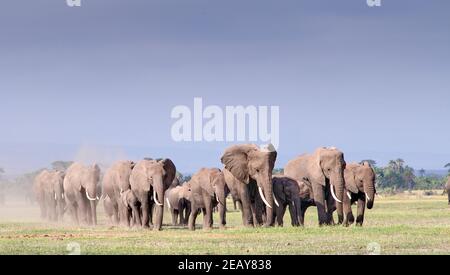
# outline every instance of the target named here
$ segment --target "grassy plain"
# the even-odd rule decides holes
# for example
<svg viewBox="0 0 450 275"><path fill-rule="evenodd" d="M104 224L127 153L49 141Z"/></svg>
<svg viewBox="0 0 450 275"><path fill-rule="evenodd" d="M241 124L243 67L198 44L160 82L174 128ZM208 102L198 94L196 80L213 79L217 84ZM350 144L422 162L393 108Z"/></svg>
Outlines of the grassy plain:
<svg viewBox="0 0 450 275"><path fill-rule="evenodd" d="M162 232L156 232L149 230L120 228L109 225L103 214L101 204L98 208L99 227L80 227L72 225L68 222L62 225L43 223L39 218L39 211L37 207L18 202L11 202L4 206L0 206L0 254L67 254L79 245L81 254L174 254L178 255L207 254L237 254L250 255L299 254L367 254L371 253L390 254L450 254L450 210L445 196L423 196L421 192L411 194L403 194L381 198L377 198L374 209L366 211L366 221L364 227L318 227L315 208L308 209L305 228L294 228L290 226L289 215L285 216L285 227L249 229L241 227L241 212L233 211L227 213L227 227L224 231L217 228L207 232L201 229L201 218L197 219L198 230L192 232L184 228L165 225ZM171 220L166 212L165 223Z"/></svg>

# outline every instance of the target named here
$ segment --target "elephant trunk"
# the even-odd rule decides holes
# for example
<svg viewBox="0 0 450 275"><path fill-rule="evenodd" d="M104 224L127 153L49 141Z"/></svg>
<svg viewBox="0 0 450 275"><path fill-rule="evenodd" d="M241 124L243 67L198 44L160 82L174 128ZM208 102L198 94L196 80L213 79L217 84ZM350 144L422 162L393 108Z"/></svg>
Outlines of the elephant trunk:
<svg viewBox="0 0 450 275"><path fill-rule="evenodd" d="M221 186L219 185L217 186L216 187L216 198L218 202L219 213L220 227L224 227L226 224L226 195L225 186Z"/></svg>
<svg viewBox="0 0 450 275"><path fill-rule="evenodd" d="M364 182L364 190L366 198L366 202L367 206L368 209L372 209L374 204L375 194L375 190L374 183L368 182Z"/></svg>
<svg viewBox="0 0 450 275"><path fill-rule="evenodd" d="M267 217L266 222L266 226L272 226L273 224L273 213L275 205L274 204L273 186L272 181L272 177L271 172L269 176L268 174L268 178L264 181L262 191L263 191L262 193L260 188L260 194L262 198L262 199L266 205L266 215Z"/></svg>
<svg viewBox="0 0 450 275"><path fill-rule="evenodd" d="M165 197L164 194L163 182L162 180L160 181L156 181L153 187L153 198L155 203L159 206L163 206Z"/></svg>
<svg viewBox="0 0 450 275"><path fill-rule="evenodd" d="M154 180L153 191L153 198L156 205L154 209L155 214L154 217L154 221L153 223L154 227L153 229L158 231L162 229L161 228L163 220L163 209L165 200L164 193L164 188L163 181L162 177L159 179Z"/></svg>
<svg viewBox="0 0 450 275"><path fill-rule="evenodd" d="M96 206L96 201L94 200L95 201L90 201L90 209L92 217L92 223L94 226L97 225L97 221Z"/></svg>
<svg viewBox="0 0 450 275"><path fill-rule="evenodd" d="M343 222L343 206L344 186L344 181L343 170L339 170L332 178L330 185L330 187L333 195L333 191L334 193L334 198L336 201L336 208L338 216L339 223Z"/></svg>

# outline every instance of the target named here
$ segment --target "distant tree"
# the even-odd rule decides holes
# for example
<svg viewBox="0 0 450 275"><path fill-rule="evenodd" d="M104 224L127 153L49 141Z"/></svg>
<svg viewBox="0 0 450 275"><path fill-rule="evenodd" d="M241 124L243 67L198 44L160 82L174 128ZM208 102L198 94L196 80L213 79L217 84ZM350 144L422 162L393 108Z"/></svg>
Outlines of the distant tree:
<svg viewBox="0 0 450 275"><path fill-rule="evenodd" d="M415 183L414 179L415 181L414 169L408 166L407 165L404 169L403 174L404 183L405 183L409 191L411 191L414 187Z"/></svg>
<svg viewBox="0 0 450 275"><path fill-rule="evenodd" d="M54 170L61 171L66 171L73 163L73 161L63 161L59 160L61 161L54 161L51 165Z"/></svg>
<svg viewBox="0 0 450 275"><path fill-rule="evenodd" d="M426 172L426 170L424 170L423 168L418 171L420 177L424 177Z"/></svg>
<svg viewBox="0 0 450 275"><path fill-rule="evenodd" d="M376 161L371 159L366 159L368 160L363 160L359 163L362 164L366 162L369 163L372 167L376 167L377 163Z"/></svg>

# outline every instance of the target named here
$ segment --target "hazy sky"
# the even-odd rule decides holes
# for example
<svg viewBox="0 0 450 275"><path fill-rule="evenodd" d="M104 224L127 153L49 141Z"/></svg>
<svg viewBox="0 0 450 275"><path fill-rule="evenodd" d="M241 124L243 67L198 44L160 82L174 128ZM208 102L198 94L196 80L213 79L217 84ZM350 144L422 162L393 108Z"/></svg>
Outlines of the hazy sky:
<svg viewBox="0 0 450 275"><path fill-rule="evenodd" d="M280 105L280 140L278 167L282 167L293 156L326 145L337 146L345 152L347 161L357 161L370 157L383 165L390 159L401 157L416 168L439 169L450 160L450 7L450 1L430 0L384 0L380 8L369 8L364 0L328 1L268 0L83 0L80 8L69 8L63 0L10 0L2 2L0 14L0 166L13 174L42 167L56 159L80 159L104 161L125 158L137 159L147 156L172 158L180 170L191 172L203 166L219 166L221 154L228 143L174 143L170 136L172 108L177 105L193 106L194 97L202 97L205 105Z"/></svg>

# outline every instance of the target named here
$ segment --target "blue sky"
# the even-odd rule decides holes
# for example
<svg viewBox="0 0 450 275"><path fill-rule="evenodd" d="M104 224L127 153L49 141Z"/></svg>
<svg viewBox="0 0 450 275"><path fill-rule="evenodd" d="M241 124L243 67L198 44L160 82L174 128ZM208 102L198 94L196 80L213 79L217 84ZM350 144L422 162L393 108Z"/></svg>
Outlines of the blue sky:
<svg viewBox="0 0 450 275"><path fill-rule="evenodd" d="M171 157L181 171L194 171L203 166L220 166L220 154L229 143L174 143L169 135L173 121L169 116L175 105L192 106L194 97L202 97L205 105L280 105L280 142L278 166L282 167L292 157L320 146L335 145L345 152L348 162L372 157L382 165L390 159L401 157L416 168L439 169L450 160L450 76L450 18L448 14L450 3L443 1L383 0L381 8L369 8L363 0L340 1L196 0L129 0L83 0L80 8L68 8L63 0L9 0L1 4L0 17L0 166L14 174L42 167L57 159L113 160L118 158Z"/></svg>

